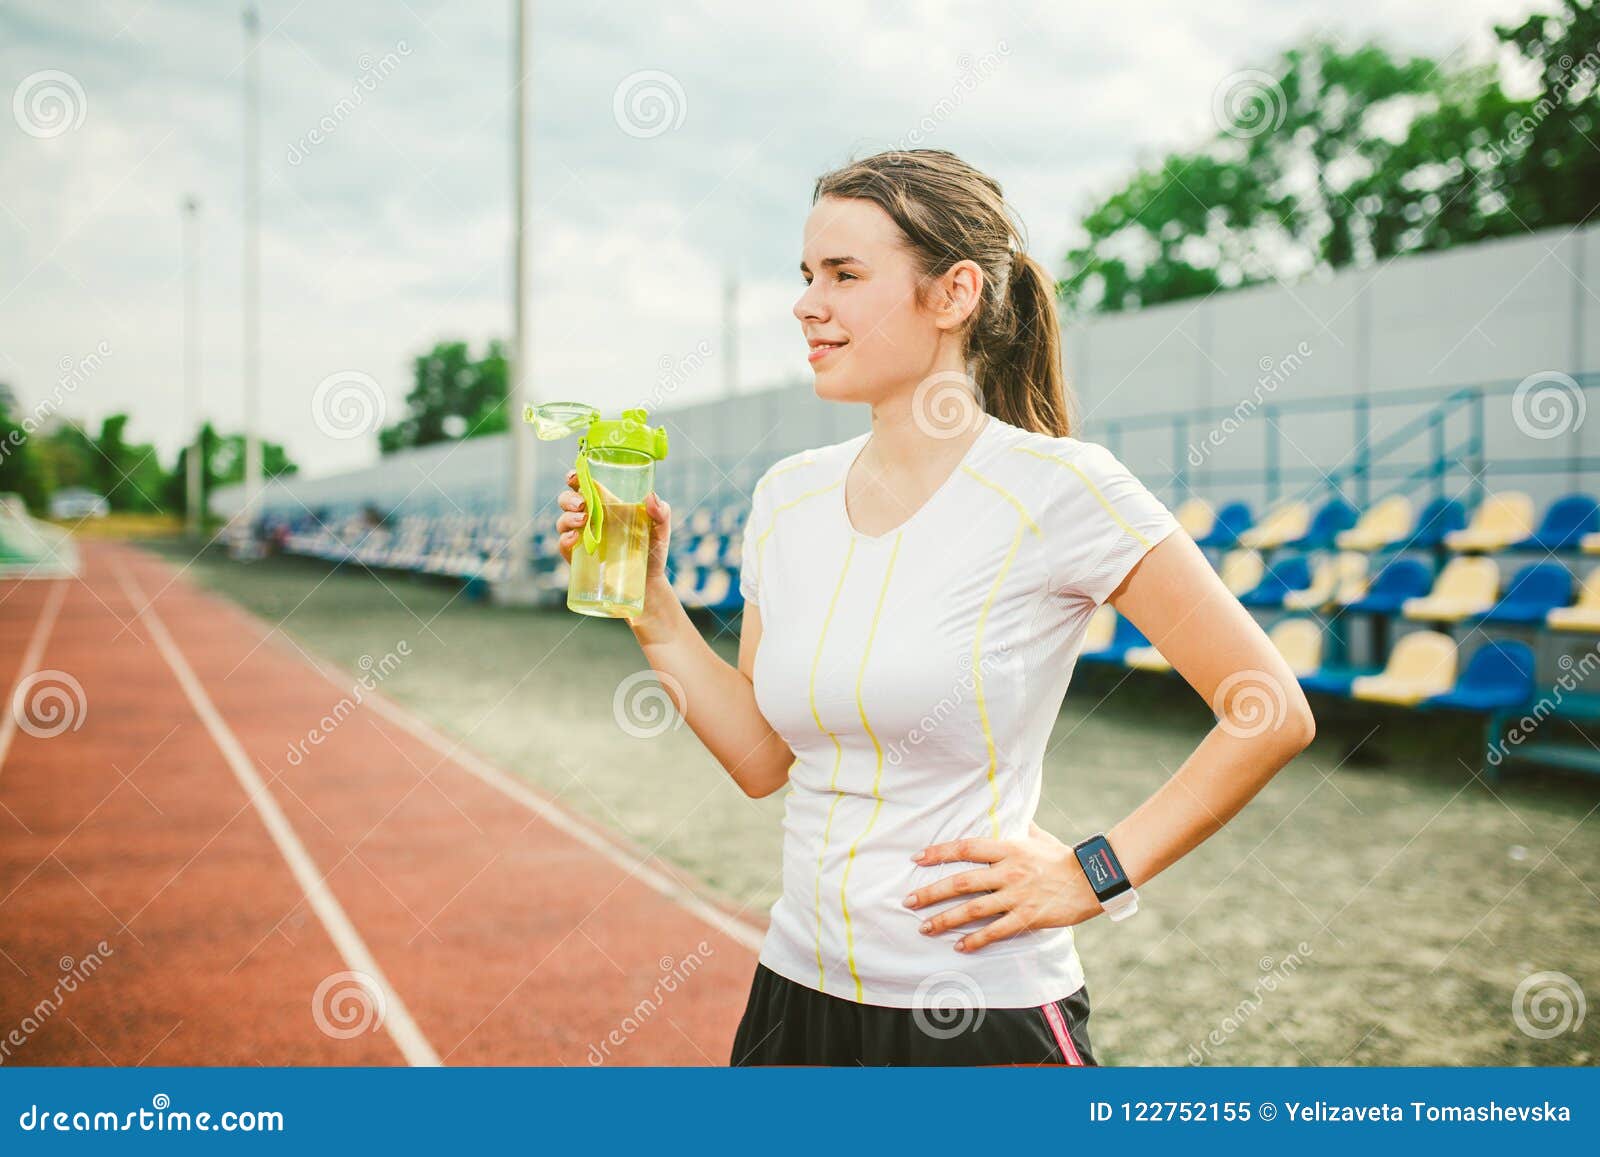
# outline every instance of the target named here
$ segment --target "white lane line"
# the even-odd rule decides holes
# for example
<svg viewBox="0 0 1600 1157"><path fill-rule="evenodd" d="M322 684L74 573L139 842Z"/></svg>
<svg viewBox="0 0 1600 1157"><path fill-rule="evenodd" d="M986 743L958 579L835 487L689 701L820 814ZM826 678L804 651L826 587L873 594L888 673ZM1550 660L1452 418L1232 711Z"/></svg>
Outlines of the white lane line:
<svg viewBox="0 0 1600 1157"><path fill-rule="evenodd" d="M760 953L765 935L761 929L733 916L706 901L698 893L649 863L646 857L621 844L608 832L600 830L439 731L378 691L363 687L361 699L381 716L406 731L448 760L624 870L627 874L677 904L750 951ZM278 629L225 598L215 600L249 627L272 637L270 641L301 662L307 662L337 690L351 677L332 664L276 636Z"/></svg>
<svg viewBox="0 0 1600 1157"><path fill-rule="evenodd" d="M250 761L240 742L220 715L154 608L145 604L143 592L120 559L111 562L117 578L193 707L228 763L348 967L371 978L385 1000L384 1025L410 1066L440 1066L442 1062L385 976L350 919L319 873L313 860Z"/></svg>
<svg viewBox="0 0 1600 1157"><path fill-rule="evenodd" d="M54 580L52 589L40 614L21 661L16 678L6 696L3 715L0 719L0 771L3 769L18 724L19 706L14 702L23 682L34 672L42 658L46 643L65 597L68 580Z"/></svg>

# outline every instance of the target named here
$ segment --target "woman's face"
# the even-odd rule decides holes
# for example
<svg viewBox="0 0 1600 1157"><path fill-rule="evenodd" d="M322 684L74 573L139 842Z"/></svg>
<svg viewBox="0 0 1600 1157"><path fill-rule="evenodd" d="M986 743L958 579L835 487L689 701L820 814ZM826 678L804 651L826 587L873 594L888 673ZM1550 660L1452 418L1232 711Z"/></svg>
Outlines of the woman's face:
<svg viewBox="0 0 1600 1157"><path fill-rule="evenodd" d="M941 340L949 336L935 314L917 303L915 266L896 224L878 204L857 198L822 197L812 209L805 224L801 271L807 286L792 310L802 326L818 396L833 401L872 402L918 383L933 372ZM829 349L817 342L841 343Z"/></svg>

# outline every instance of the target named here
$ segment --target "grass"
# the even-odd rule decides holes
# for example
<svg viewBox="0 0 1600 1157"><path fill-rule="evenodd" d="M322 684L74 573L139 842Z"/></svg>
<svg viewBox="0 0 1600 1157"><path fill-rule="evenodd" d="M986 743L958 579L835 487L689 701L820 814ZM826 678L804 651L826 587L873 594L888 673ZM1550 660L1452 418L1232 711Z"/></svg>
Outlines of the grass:
<svg viewBox="0 0 1600 1157"><path fill-rule="evenodd" d="M1222 830L1141 890L1141 914L1126 922L1091 921L1077 930L1094 1010L1090 1031L1101 1059L1116 1064L1566 1065L1600 1062L1600 1014L1545 1040L1522 1030L1512 1008L1518 985L1535 973L1558 972L1600 994L1600 846L1596 780L1534 772L1492 785L1477 775L1481 737L1470 721L1318 702L1319 737ZM290 557L241 566L212 549L188 566L187 575L279 626L299 645L355 674L405 640L411 653L381 689L487 758L696 875L762 925L779 886L782 793L754 802L739 792L686 725L643 740L624 733L613 714L612 697L628 677L649 670L627 626L555 610L525 611L469 603L454 585L409 575L373 575ZM1085 666L1078 670L1046 755L1039 824L1067 841L1113 825L1163 783L1213 722L1206 706L1177 679ZM734 662L737 624L706 621L713 647ZM145 544L180 565L191 561L180 542Z"/></svg>

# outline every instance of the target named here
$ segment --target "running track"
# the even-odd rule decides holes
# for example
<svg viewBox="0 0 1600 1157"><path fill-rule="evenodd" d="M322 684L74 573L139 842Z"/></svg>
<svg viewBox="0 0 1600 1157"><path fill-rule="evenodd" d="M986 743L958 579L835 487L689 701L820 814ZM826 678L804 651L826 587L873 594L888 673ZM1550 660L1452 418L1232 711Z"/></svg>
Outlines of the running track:
<svg viewBox="0 0 1600 1157"><path fill-rule="evenodd" d="M310 660L266 623L199 589L163 561L124 544L82 543L83 575L73 580L0 580L0 892L0 1050L0 1063L120 1065L609 1064L724 1065L748 987L760 931L697 893L680 875L455 745L389 702L370 695L295 767L286 752L353 690L354 679ZM100 965L66 993L56 986L94 954ZM47 681L72 717L48 716ZM32 706L17 714L18 689ZM22 1025L24 1044L5 1040Z"/></svg>

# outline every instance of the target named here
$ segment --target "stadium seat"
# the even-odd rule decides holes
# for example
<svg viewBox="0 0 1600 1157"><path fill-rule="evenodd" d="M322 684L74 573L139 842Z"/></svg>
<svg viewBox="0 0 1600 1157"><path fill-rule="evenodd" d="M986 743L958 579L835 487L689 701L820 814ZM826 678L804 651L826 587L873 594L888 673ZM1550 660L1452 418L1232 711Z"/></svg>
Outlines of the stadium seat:
<svg viewBox="0 0 1600 1157"><path fill-rule="evenodd" d="M1241 596L1259 585L1265 573L1265 563L1260 553L1250 549L1237 549L1231 551L1222 558L1219 570L1220 577L1227 589L1236 596Z"/></svg>
<svg viewBox="0 0 1600 1157"><path fill-rule="evenodd" d="M1401 495L1392 495L1381 500L1366 510L1352 528L1339 532L1334 541L1340 549L1355 551L1377 551L1398 543L1404 542L1415 526L1415 511L1410 500Z"/></svg>
<svg viewBox="0 0 1600 1157"><path fill-rule="evenodd" d="M1350 693L1354 698L1403 705L1415 705L1423 700L1447 692L1454 685L1457 665L1457 645L1448 636L1434 631L1416 631L1403 637L1396 643L1385 667L1380 673L1358 676L1352 680Z"/></svg>
<svg viewBox="0 0 1600 1157"><path fill-rule="evenodd" d="M1428 595L1406 599L1401 606L1401 612L1407 619L1452 622L1483 614L1493 606L1498 592L1499 568L1493 559L1480 556L1465 556L1452 559L1441 571Z"/></svg>
<svg viewBox="0 0 1600 1157"><path fill-rule="evenodd" d="M1462 503L1454 499L1441 497L1430 500L1417 519L1415 530L1406 541L1407 546L1419 548L1429 548L1441 545L1446 535L1467 525L1466 511Z"/></svg>
<svg viewBox="0 0 1600 1157"><path fill-rule="evenodd" d="M1238 545L1240 535L1252 527L1253 517L1249 506L1243 502L1234 502L1225 505L1217 511L1212 528L1203 539L1196 539L1199 546L1227 550Z"/></svg>
<svg viewBox="0 0 1600 1157"><path fill-rule="evenodd" d="M1305 556L1297 555L1276 561L1266 571L1257 585L1238 597L1244 606L1261 607L1282 607L1289 592L1304 590L1310 586L1312 579L1308 561Z"/></svg>
<svg viewBox="0 0 1600 1157"><path fill-rule="evenodd" d="M1123 659L1125 665L1137 669L1157 671L1171 671L1172 665L1153 644L1146 644L1129 648L1125 653Z"/></svg>
<svg viewBox="0 0 1600 1157"><path fill-rule="evenodd" d="M1303 688L1308 691L1347 696L1351 683L1357 676L1376 673L1369 669L1353 669L1322 665L1324 634L1320 623L1311 617L1294 617L1285 619L1274 626L1268 636L1288 664Z"/></svg>
<svg viewBox="0 0 1600 1157"><path fill-rule="evenodd" d="M1510 710L1529 702L1534 696L1534 655L1528 644L1510 640L1494 640L1484 644L1473 653L1459 681L1450 690L1427 699L1425 705L1480 713Z"/></svg>
<svg viewBox="0 0 1600 1157"><path fill-rule="evenodd" d="M1549 561L1531 564L1520 569L1514 576L1506 592L1482 618L1484 623L1534 625L1543 623L1552 610L1567 606L1573 599L1573 577L1564 564Z"/></svg>
<svg viewBox="0 0 1600 1157"><path fill-rule="evenodd" d="M1580 541L1580 549L1587 554L1600 554L1600 532L1585 534Z"/></svg>
<svg viewBox="0 0 1600 1157"><path fill-rule="evenodd" d="M1486 553L1499 551L1530 536L1533 532L1533 502L1527 494L1519 491L1507 491L1487 496L1474 513L1470 525L1444 535L1444 545L1452 551Z"/></svg>
<svg viewBox="0 0 1600 1157"><path fill-rule="evenodd" d="M1320 609L1338 602L1348 602L1360 597L1367 585L1368 561L1367 555L1353 551L1342 551L1332 556L1320 556L1313 562L1311 584L1303 590L1293 590L1285 594L1281 604L1285 609L1308 610Z"/></svg>
<svg viewBox="0 0 1600 1157"><path fill-rule="evenodd" d="M1198 543L1211 534L1217 523L1217 514L1211 504L1204 499L1197 496L1184 500L1175 513L1176 519L1185 532Z"/></svg>
<svg viewBox="0 0 1600 1157"><path fill-rule="evenodd" d="M1291 501L1279 505L1268 512L1258 524L1239 534L1238 541L1241 546L1262 550L1274 548L1302 538L1307 534L1311 526L1311 513L1309 505L1302 501Z"/></svg>
<svg viewBox="0 0 1600 1157"><path fill-rule="evenodd" d="M1513 545L1520 549L1539 549L1547 551L1571 550L1579 547L1586 536L1600 529L1600 503L1586 494L1570 494L1556 500L1547 510L1536 532Z"/></svg>
<svg viewBox="0 0 1600 1157"><path fill-rule="evenodd" d="M1581 582L1576 603L1570 606L1559 606L1550 610L1546 617L1546 625L1555 630L1600 633L1600 566L1589 572Z"/></svg>
<svg viewBox="0 0 1600 1157"><path fill-rule="evenodd" d="M1304 534L1283 544L1307 550L1319 550L1332 548L1339 534L1355 525L1358 515L1354 507L1340 497L1334 497L1320 507L1312 517L1308 528Z"/></svg>
<svg viewBox="0 0 1600 1157"><path fill-rule="evenodd" d="M1110 605L1102 605L1094 613L1086 629L1086 639L1079 658L1087 661L1121 663L1128 650L1145 645L1149 642L1132 622L1119 614Z"/></svg>
<svg viewBox="0 0 1600 1157"><path fill-rule="evenodd" d="M1338 600L1346 610L1364 613L1390 615L1397 614L1406 599L1427 595L1433 581L1433 572L1427 563L1417 558L1395 558L1384 565L1359 593L1349 598L1341 596Z"/></svg>

